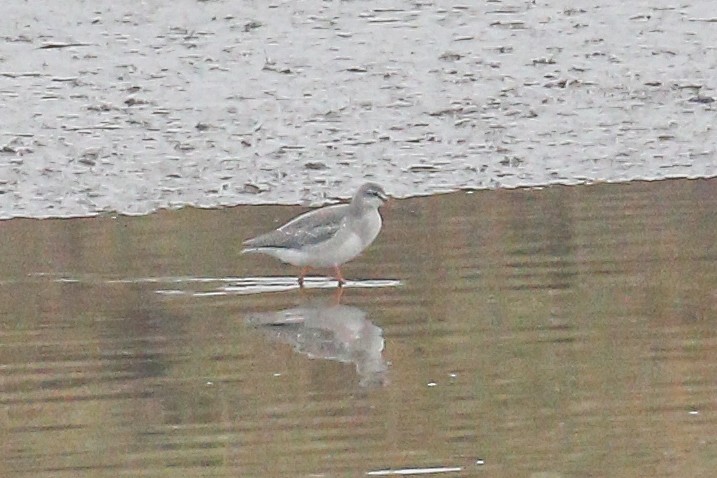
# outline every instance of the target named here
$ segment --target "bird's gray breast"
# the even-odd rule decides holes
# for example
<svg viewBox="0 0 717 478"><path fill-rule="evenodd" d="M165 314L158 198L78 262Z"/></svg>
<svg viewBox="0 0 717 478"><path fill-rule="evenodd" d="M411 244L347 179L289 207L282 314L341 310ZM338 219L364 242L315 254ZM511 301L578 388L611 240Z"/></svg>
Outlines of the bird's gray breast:
<svg viewBox="0 0 717 478"><path fill-rule="evenodd" d="M356 234L359 238L364 248L371 244L379 234L382 224L382 220L380 214L376 208L367 214L362 215L360 218L353 218L354 222L354 229Z"/></svg>

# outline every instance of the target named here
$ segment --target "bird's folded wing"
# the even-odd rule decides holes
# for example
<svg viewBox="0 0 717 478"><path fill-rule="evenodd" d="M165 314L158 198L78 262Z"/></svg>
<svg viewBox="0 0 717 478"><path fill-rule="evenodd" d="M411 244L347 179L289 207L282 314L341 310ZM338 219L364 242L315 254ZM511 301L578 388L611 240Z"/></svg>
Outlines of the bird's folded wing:
<svg viewBox="0 0 717 478"><path fill-rule="evenodd" d="M300 248L317 244L330 239L338 231L347 212L348 205L342 204L323 208L307 213L298 217L276 230L249 240L244 243L249 248L271 247L276 248Z"/></svg>

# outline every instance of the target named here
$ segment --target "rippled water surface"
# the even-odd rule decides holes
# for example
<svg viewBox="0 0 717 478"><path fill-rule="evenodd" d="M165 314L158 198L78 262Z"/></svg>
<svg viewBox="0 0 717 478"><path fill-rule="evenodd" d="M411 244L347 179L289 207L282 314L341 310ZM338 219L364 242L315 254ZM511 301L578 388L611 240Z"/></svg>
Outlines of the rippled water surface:
<svg viewBox="0 0 717 478"><path fill-rule="evenodd" d="M15 220L0 222L0 476L66 477L87 476L381 476L425 472L438 476L675 476L708 477L717 469L717 245L717 184L716 180L675 181L465 193L396 201L384 210L385 226L375 245L343 270L350 284L339 292L327 278L315 277L303 293L295 287L294 270L267 257L239 255L239 241L299 213L298 208L262 206L164 212L138 218L116 217L64 220Z"/></svg>

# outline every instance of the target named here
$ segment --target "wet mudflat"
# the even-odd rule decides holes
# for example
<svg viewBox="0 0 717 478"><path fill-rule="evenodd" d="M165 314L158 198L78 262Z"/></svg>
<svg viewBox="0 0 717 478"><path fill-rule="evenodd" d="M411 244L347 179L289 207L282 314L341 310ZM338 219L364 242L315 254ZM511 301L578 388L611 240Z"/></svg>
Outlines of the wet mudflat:
<svg viewBox="0 0 717 478"><path fill-rule="evenodd" d="M113 210L134 215L189 204L199 206L317 202L352 189L358 177L392 182L394 195L411 196L460 189L717 175L715 115L717 64L717 25L713 0L633 2L610 0L577 3L571 0L461 2L395 0L380 5L362 1L209 1L185 0L64 2L32 0L0 2L0 101L3 107L0 125L0 217L84 216Z"/></svg>
<svg viewBox="0 0 717 478"><path fill-rule="evenodd" d="M434 476L711 476L717 466L717 331L717 245L717 183L713 180L671 180L655 182L464 193L397 201L384 211L385 228L373 247L343 270L350 282L340 296L327 279L315 276L303 293L293 283L294 270L265 257L239 255L239 241L301 211L296 207L258 206L211 210L186 209L133 218L112 216L65 220L15 220L0 222L0 476L387 476L391 472L432 469Z"/></svg>

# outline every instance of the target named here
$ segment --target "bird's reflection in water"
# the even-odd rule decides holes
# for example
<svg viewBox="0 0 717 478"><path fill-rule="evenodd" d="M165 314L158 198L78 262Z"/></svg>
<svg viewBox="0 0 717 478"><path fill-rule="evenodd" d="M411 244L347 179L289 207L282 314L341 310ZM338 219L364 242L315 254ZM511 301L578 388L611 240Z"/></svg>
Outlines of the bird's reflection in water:
<svg viewBox="0 0 717 478"><path fill-rule="evenodd" d="M273 341L290 344L297 352L312 358L332 360L355 364L361 386L381 386L386 384L387 365L382 354L384 347L383 330L367 319L367 312L357 307L344 305L337 303L324 303L316 301L296 307L273 312L255 313L247 318L248 324L261 330Z"/></svg>

